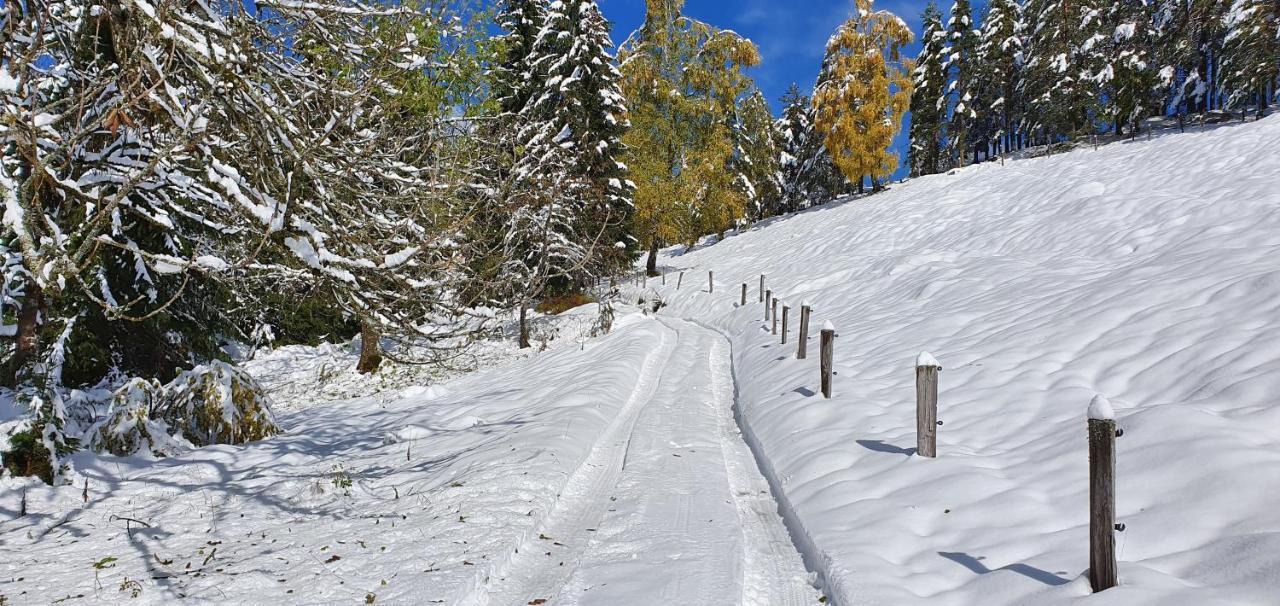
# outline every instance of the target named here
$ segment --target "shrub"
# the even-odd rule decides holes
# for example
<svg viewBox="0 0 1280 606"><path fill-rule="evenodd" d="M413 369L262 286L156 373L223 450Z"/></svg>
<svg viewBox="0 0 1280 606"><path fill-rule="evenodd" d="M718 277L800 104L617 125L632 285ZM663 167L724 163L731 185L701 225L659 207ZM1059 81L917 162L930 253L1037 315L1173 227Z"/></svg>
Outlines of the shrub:
<svg viewBox="0 0 1280 606"><path fill-rule="evenodd" d="M181 429L187 440L197 445L220 444L239 444L265 438L280 432L270 411L269 399L260 385L247 372L221 361L215 360L182 373L165 387L167 403L165 417L171 425Z"/></svg>

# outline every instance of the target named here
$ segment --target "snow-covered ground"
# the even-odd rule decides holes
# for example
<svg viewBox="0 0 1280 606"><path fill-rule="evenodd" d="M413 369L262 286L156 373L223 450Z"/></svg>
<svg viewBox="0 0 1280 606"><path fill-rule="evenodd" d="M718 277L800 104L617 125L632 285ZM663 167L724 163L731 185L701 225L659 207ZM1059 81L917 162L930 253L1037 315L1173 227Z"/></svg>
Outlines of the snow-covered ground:
<svg viewBox="0 0 1280 606"><path fill-rule="evenodd" d="M647 283L668 304L655 315L622 312L611 336L579 339L592 307L561 320L562 336L535 356L498 342L477 351L481 372L463 375L398 367L371 378L351 374L355 354L344 348L286 348L258 355L248 366L273 392L285 434L243 447L209 447L161 462L77 454L76 469L90 486L48 488L28 479L0 479L0 603L202 603L555 604L814 604L824 595L836 604L1279 604L1280 597L1280 305L1280 117L1224 127L915 179L884 193L774 220L686 254L664 252L663 265L685 277ZM1118 440L1119 588L1091 596L1087 580L1086 409L1096 394L1109 396L1124 435ZM926 349L942 364L938 459L914 457L914 361ZM793 310L788 345L769 333L756 289L761 275ZM817 328L829 320L837 329L834 398L818 393ZM808 360L794 360L796 314L803 299L815 307ZM707 270L716 272L715 292L706 292ZM15 515L25 492L28 516ZM737 305L745 281L749 304Z"/></svg>
<svg viewBox="0 0 1280 606"><path fill-rule="evenodd" d="M1280 604L1280 298L1280 115L1260 121L1004 164L991 163L911 181L883 194L767 222L745 233L662 261L687 271L682 290L658 287L670 305L663 313L707 323L732 342L745 431L758 445L810 564L822 573L837 604L1039 604L1076 602L1089 596L1086 410L1095 393L1109 396L1125 434L1117 442L1120 587L1086 599L1095 604ZM804 299L814 305L810 352L816 350L816 328L828 320L836 326L834 397L825 401L818 392L818 359L794 360L795 333L786 347L767 331L756 289L761 273L795 317ZM914 360L925 349L942 364L937 460L911 456L915 446ZM737 308L741 282L749 285L748 305ZM715 294L706 293L707 270L715 271Z"/></svg>

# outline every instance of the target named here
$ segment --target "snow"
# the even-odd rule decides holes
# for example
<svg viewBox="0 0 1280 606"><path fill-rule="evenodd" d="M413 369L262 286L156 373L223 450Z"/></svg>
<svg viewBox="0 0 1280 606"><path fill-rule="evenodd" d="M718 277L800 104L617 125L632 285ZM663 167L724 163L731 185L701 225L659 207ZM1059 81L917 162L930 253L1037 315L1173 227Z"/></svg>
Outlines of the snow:
<svg viewBox="0 0 1280 606"><path fill-rule="evenodd" d="M1091 420L1115 420L1115 414L1112 406L1109 400L1104 396L1100 394L1094 396L1088 407L1087 417Z"/></svg>
<svg viewBox="0 0 1280 606"><path fill-rule="evenodd" d="M838 325L848 337L836 340L834 398L817 396L819 375L811 334L808 360L796 360L769 330L758 307L735 308L734 296L664 288L665 315L691 319L718 330L732 342L743 431L778 491L778 500L798 545L835 604L1103 604L1272 604L1280 593L1280 410L1273 395L1280 391L1280 264L1280 196L1274 175L1280 174L1280 115L1258 121L1170 134L1026 160L981 164L892 186L890 191L767 221L709 246L658 259L670 272L711 270L727 283L755 280L763 272L775 294L812 300L815 323ZM1127 530L1116 535L1121 586L1088 598L1087 425L1082 410L1099 392L1124 405L1125 436L1117 441L1117 513ZM915 459L914 373L903 367L923 349L948 352L948 372L940 384L937 460Z"/></svg>
<svg viewBox="0 0 1280 606"><path fill-rule="evenodd" d="M82 594L88 602L120 602L133 581L142 592L129 603L261 603L632 604L814 604L820 590L833 604L1267 604L1280 592L1280 406L1280 365L1274 345L1280 337L1280 196L1275 189L1280 117L1000 164L986 163L898 184L885 193L821 206L659 257L665 273L712 270L726 284L755 283L762 272L779 298L810 300L823 327L846 332L835 348L835 398L817 396L817 356L797 361L735 289L715 293L651 279L642 290L625 280L612 334L588 340L594 304L545 321L547 351L515 350L509 334L472 352L483 372L395 366L373 375L357 375L351 345L295 346L260 352L244 365L272 393L283 434L250 445L205 447L164 460L75 454L71 486L47 487L27 478L0 477L0 594L13 603L45 603ZM1090 417L1115 417L1101 392L1124 404L1126 434L1117 444L1120 586L1089 598L1086 425L1079 408L1091 398ZM914 376L906 360L938 362L921 348L946 352L949 366L939 392L938 459L915 458ZM294 253L320 261L310 238L301 238ZM640 299L664 301L657 314L640 314ZM25 493L30 514L14 516Z"/></svg>
<svg viewBox="0 0 1280 606"><path fill-rule="evenodd" d="M922 351L917 355L915 363L915 367L934 367L941 368L941 365L933 355L926 351Z"/></svg>

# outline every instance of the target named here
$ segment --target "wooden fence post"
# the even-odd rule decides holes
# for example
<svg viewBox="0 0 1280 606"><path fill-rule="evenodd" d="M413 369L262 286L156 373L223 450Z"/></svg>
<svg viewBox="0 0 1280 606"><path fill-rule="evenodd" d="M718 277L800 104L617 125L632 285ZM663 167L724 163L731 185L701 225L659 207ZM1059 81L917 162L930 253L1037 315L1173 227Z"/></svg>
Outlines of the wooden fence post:
<svg viewBox="0 0 1280 606"><path fill-rule="evenodd" d="M771 294L771 290L765 291L764 306L764 320L768 321L770 316L769 312L770 310L769 306L769 302L772 296Z"/></svg>
<svg viewBox="0 0 1280 606"><path fill-rule="evenodd" d="M1115 531L1122 528L1115 523L1115 440L1117 433L1113 410L1108 400L1103 395L1096 395L1088 408L1088 429L1090 488L1090 582L1094 592L1100 592L1117 585L1117 564L1115 556Z"/></svg>
<svg viewBox="0 0 1280 606"><path fill-rule="evenodd" d="M759 298L760 302L765 301L765 275L761 273L760 279Z"/></svg>
<svg viewBox="0 0 1280 606"><path fill-rule="evenodd" d="M771 332L776 335L778 327L778 299L773 297L771 304L771 313L772 325Z"/></svg>
<svg viewBox="0 0 1280 606"><path fill-rule="evenodd" d="M682 280L684 271L681 271L678 277L677 286L677 290L679 290L681 285Z"/></svg>
<svg viewBox="0 0 1280 606"><path fill-rule="evenodd" d="M800 315L800 330L798 338L798 347L796 357L798 359L806 359L807 345L807 337L810 313L810 306L807 301L802 303Z"/></svg>
<svg viewBox="0 0 1280 606"><path fill-rule="evenodd" d="M833 357L835 330L832 322L826 321L820 333L820 352L821 390L824 398L830 398L832 391Z"/></svg>
<svg viewBox="0 0 1280 606"><path fill-rule="evenodd" d="M662 285L665 285L665 278L666 272L664 269L661 274L661 281Z"/></svg>
<svg viewBox="0 0 1280 606"><path fill-rule="evenodd" d="M741 293L741 301L740 305L745 306L746 299L747 295L747 284L743 282Z"/></svg>
<svg viewBox="0 0 1280 606"><path fill-rule="evenodd" d="M938 375L941 368L936 359L927 352L921 352L916 359L917 441L917 455L931 458L936 457L937 398L938 384Z"/></svg>
<svg viewBox="0 0 1280 606"><path fill-rule="evenodd" d="M789 307L785 303L782 309L781 330L781 344L785 345L787 341Z"/></svg>
<svg viewBox="0 0 1280 606"><path fill-rule="evenodd" d="M713 281L713 272L708 270L708 292L713 293L714 282Z"/></svg>

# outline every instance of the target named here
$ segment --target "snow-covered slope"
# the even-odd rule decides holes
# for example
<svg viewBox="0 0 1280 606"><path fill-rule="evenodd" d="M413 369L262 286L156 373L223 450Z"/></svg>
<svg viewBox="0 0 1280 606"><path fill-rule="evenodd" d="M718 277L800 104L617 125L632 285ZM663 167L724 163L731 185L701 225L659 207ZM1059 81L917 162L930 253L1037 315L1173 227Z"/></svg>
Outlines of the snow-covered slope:
<svg viewBox="0 0 1280 606"><path fill-rule="evenodd" d="M715 327L731 339L744 424L776 485L797 540L839 604L1043 604L1082 601L1092 604L1280 604L1280 250L1280 115L1259 122L1107 146L1047 158L979 165L894 186L889 192L778 219L683 255L673 249L663 261L673 270L687 269L682 290L660 286L670 313ZM1086 408L1099 392L1111 398L1123 434L1117 444L1120 587L1089 598ZM834 398L818 396L817 335L811 334L809 360L794 360L795 332L786 347L769 333L756 290L762 272L772 290L792 308L793 331L802 299L813 303L813 333L827 320L836 326ZM914 360L925 349L942 364L937 460L912 456L915 444ZM738 308L741 282L749 285L748 305ZM707 269L715 271L715 294L707 294Z"/></svg>
<svg viewBox="0 0 1280 606"><path fill-rule="evenodd" d="M0 478L0 604L94 603L433 604L813 604L813 574L836 604L1280 604L1280 193L1280 116L1259 122L959 171L900 184L888 192L775 220L687 254L668 251L663 261L685 279L648 282L669 305L651 317L623 313L613 333L442 384L401 386L434 378L401 373L382 383L333 371L350 363L350 351L294 348L263 355L251 365L281 400L282 435L241 447L210 447L162 461L76 455L77 476L90 484L49 488L27 478ZM1097 394L1108 396L1124 435L1118 441L1120 587L1091 596L1087 580L1086 410ZM914 457L914 365L926 350L942 365L937 459ZM791 340L785 347L769 332L756 291L760 273L793 310ZM837 328L834 398L825 401L818 393L817 329L827 321ZM809 360L794 360L796 311L804 299L814 306ZM715 271L715 293L706 292L706 270ZM737 305L743 282L749 285L748 305Z"/></svg>

